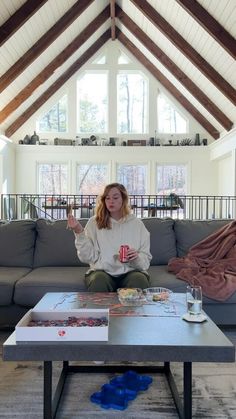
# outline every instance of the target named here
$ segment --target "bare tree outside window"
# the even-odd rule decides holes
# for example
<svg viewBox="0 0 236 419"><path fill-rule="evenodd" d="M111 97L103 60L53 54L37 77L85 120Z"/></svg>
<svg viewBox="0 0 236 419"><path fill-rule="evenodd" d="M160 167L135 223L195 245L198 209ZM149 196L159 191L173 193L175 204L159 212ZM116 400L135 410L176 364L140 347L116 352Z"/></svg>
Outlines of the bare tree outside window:
<svg viewBox="0 0 236 419"><path fill-rule="evenodd" d="M67 95L64 95L46 114L37 121L37 131L40 132L66 132L67 130Z"/></svg>
<svg viewBox="0 0 236 419"><path fill-rule="evenodd" d="M107 72L102 72L96 73L93 72L84 74L78 81L77 86L78 114L78 133L103 133L107 132L108 128L108 122L107 124L108 116L108 89L107 85L108 83L107 76Z"/></svg>
<svg viewBox="0 0 236 419"><path fill-rule="evenodd" d="M146 133L147 129L147 92L148 84L146 79L139 72L135 73L119 73L117 76L117 130L119 134L132 133Z"/></svg>
<svg viewBox="0 0 236 419"><path fill-rule="evenodd" d="M108 166L104 164L82 164L77 166L77 178L76 176L77 184L77 193L86 195L90 194L94 194L96 195L101 193L108 182Z"/></svg>
<svg viewBox="0 0 236 419"><path fill-rule="evenodd" d="M169 195L170 193L174 193L178 195L187 195L187 169L186 165L157 165L157 189L156 193L159 195Z"/></svg>
<svg viewBox="0 0 236 419"><path fill-rule="evenodd" d="M39 193L42 194L54 195L59 194L59 195L68 193L68 168L66 164L54 164L47 163L43 164L38 164L38 179Z"/></svg>
<svg viewBox="0 0 236 419"><path fill-rule="evenodd" d="M187 123L186 119L181 116L180 114L168 100L164 95L160 94L158 96L157 102L158 124L158 132L163 133L187 133Z"/></svg>
<svg viewBox="0 0 236 419"><path fill-rule="evenodd" d="M126 188L129 194L146 194L146 184L147 172L147 168L146 166L138 165L118 165L117 170L117 179L119 183L123 184Z"/></svg>

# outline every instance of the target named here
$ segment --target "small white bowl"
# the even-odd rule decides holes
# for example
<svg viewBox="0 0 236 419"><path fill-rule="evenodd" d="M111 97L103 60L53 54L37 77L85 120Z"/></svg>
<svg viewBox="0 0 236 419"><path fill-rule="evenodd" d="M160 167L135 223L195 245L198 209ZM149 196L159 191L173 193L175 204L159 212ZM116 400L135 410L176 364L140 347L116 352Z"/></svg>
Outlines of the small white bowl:
<svg viewBox="0 0 236 419"><path fill-rule="evenodd" d="M150 287L152 288L147 288L143 290L143 292L145 296L147 301L152 302L164 302L170 300L171 296L173 293L172 291L166 288L160 287Z"/></svg>

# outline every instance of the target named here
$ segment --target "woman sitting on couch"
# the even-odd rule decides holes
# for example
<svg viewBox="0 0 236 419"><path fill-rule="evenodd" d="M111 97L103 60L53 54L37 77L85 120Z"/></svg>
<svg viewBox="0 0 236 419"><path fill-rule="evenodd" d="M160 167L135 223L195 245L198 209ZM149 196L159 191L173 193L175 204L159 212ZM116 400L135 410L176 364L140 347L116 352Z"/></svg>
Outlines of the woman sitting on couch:
<svg viewBox="0 0 236 419"><path fill-rule="evenodd" d="M86 225L85 230L72 214L68 214L68 227L74 231L76 237L75 242L78 256L81 261L90 265L90 269L85 276L85 280L88 290L94 292L111 292L115 291L119 288L127 287L131 288L138 287L143 289L149 287L149 277L146 271L149 267L151 258L150 249L150 235L142 221L132 214L130 212L128 193L123 185L118 183L113 183L106 186L103 193L99 198L95 211L95 216L91 217ZM121 261L119 255L119 250L121 245L128 245L126 262Z"/></svg>

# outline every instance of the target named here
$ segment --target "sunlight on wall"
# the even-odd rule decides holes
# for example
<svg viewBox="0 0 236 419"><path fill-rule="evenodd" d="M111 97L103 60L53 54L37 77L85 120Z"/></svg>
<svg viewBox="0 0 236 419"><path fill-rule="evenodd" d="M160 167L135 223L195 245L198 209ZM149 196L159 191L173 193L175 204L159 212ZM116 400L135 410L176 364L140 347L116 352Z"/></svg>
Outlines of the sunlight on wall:
<svg viewBox="0 0 236 419"><path fill-rule="evenodd" d="M13 142L13 141L9 139L5 136L4 135L0 135L0 152L2 152L4 148L5 148L7 144L12 144Z"/></svg>
<svg viewBox="0 0 236 419"><path fill-rule="evenodd" d="M2 185L2 194L6 194L8 190L7 187L7 180L6 178Z"/></svg>

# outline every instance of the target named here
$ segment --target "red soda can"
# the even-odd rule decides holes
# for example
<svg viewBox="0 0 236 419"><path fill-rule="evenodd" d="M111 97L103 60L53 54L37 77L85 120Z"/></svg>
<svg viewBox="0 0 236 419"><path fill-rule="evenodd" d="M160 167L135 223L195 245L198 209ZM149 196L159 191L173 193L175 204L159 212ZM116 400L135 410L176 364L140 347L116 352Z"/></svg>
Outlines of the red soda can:
<svg viewBox="0 0 236 419"><path fill-rule="evenodd" d="M128 249L129 251L129 246L127 245L121 245L119 251L119 256L120 262L124 263L128 262L127 255Z"/></svg>

